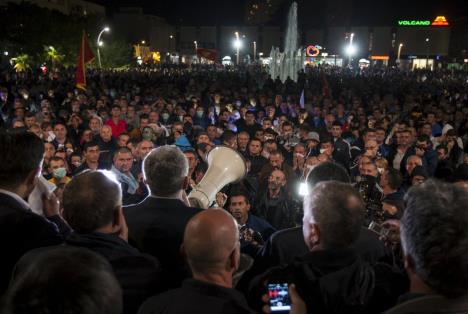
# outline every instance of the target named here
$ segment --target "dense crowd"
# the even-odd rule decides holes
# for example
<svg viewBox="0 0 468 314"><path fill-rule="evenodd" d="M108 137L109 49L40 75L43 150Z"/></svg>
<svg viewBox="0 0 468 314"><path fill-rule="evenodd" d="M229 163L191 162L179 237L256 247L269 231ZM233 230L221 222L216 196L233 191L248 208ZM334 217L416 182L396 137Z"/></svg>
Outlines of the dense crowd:
<svg viewBox="0 0 468 314"><path fill-rule="evenodd" d="M262 67L168 66L120 71L88 71L86 90L76 89L71 69L22 73L6 71L0 74L1 137L0 146L0 227L7 259L3 261L0 288L8 313L120 313L174 313L239 313L270 311L276 291L268 293L268 284L288 283L294 313L380 313L400 304L390 313L426 312L433 307L468 312L464 296L468 287L466 212L468 181L468 71L405 71L392 68L370 68L357 71L334 67L308 67L299 73L298 82L274 80ZM207 156L216 145L228 146L244 157L248 172L241 181L229 184L220 191L208 212L190 206L186 196L197 186L208 169ZM62 293L77 300L53 304L53 293ZM107 290L100 300L84 300ZM24 213L12 211L14 200ZM80 290L78 281L93 288ZM40 311L41 307L52 308L51 312Z"/></svg>

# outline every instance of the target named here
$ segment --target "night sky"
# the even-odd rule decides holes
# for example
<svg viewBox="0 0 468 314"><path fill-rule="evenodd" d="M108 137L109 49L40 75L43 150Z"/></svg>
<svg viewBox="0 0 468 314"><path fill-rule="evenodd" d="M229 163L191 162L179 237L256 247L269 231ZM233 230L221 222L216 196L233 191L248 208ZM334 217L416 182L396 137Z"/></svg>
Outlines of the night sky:
<svg viewBox="0 0 468 314"><path fill-rule="evenodd" d="M451 21L468 15L468 0L330 0L297 0L299 7L299 20L301 25L308 26L319 26L324 23L324 17L327 11L327 6L333 6L350 11L351 25L393 25L395 20L402 18L425 18L430 19L438 15L446 15ZM100 0L106 2L108 7L112 10L119 5L139 5L143 7L145 12L163 17L175 25L243 25L245 20L245 4L247 0L233 0L229 1L213 0L194 0L190 1L164 0ZM287 9L293 0L283 0L277 11L269 24L274 25L284 25Z"/></svg>

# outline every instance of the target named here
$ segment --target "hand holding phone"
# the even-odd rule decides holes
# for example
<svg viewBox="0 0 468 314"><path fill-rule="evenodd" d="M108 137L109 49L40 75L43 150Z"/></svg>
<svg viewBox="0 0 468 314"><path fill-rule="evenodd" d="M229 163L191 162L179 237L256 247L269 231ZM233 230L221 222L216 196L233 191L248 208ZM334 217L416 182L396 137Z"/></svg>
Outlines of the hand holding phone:
<svg viewBox="0 0 468 314"><path fill-rule="evenodd" d="M269 303L271 312L283 312L291 310L291 301L289 296L288 285L287 283L268 283L268 291Z"/></svg>

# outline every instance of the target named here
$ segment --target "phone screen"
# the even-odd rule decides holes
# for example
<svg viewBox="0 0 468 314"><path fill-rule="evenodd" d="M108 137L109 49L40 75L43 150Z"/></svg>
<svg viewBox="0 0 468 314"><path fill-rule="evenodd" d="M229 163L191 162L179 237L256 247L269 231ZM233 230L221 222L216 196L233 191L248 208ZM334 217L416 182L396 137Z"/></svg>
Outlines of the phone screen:
<svg viewBox="0 0 468 314"><path fill-rule="evenodd" d="M273 284L268 284L268 291L270 308L272 312L286 311L290 311L291 307L291 303L288 290L288 283L275 283Z"/></svg>

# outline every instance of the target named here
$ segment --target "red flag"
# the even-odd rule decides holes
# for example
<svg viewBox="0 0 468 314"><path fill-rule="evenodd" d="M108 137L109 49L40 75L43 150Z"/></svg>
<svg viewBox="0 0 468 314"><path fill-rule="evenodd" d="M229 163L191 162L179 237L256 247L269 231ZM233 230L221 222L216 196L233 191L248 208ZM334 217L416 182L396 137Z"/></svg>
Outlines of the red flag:
<svg viewBox="0 0 468 314"><path fill-rule="evenodd" d="M197 49L197 56L202 57L215 62L217 59L217 51L212 49L198 48Z"/></svg>
<svg viewBox="0 0 468 314"><path fill-rule="evenodd" d="M83 33L79 50L77 62L76 77L76 86L81 89L86 90L86 64L90 62L94 59L94 55L89 45L88 39L84 31Z"/></svg>

